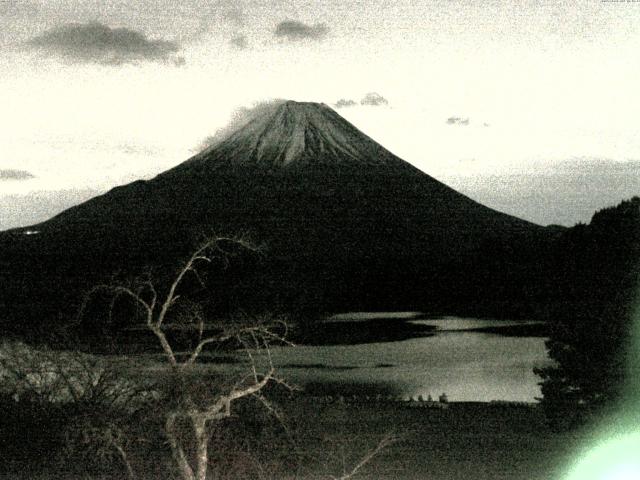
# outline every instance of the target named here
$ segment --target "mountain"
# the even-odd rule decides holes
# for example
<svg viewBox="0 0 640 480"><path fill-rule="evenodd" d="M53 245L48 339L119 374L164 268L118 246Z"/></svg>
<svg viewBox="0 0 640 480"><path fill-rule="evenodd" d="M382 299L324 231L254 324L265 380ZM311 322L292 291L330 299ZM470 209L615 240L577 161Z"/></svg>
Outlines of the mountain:
<svg viewBox="0 0 640 480"><path fill-rule="evenodd" d="M279 104L266 111L262 111L242 128L234 132L221 142L205 150L183 164L179 169L199 166L210 167L225 165L250 165L273 169L286 168L308 168L323 165L332 167L349 166L358 168L368 166L404 168L408 165L361 132L330 108L323 104L293 102L288 101Z"/></svg>
<svg viewBox="0 0 640 480"><path fill-rule="evenodd" d="M0 233L1 265L4 284L11 285L5 293L5 309L24 307L33 310L34 301L39 304L38 319L77 304L78 291L116 271L127 273L146 267L169 268L191 248L197 239L209 234L244 235L265 246L263 260L238 275L244 286L233 294L238 302L277 304L285 308L331 310L409 308L504 313L520 311L536 296L530 284L538 273L534 253L557 232L493 210L462 195L391 153L323 104L286 101L266 109L218 143L149 181L135 181L69 209L44 223Z"/></svg>

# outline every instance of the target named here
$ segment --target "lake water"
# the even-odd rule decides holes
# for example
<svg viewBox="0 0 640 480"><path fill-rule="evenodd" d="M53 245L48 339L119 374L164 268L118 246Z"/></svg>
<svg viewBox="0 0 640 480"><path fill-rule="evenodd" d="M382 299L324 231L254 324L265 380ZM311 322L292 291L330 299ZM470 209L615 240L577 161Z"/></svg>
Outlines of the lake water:
<svg viewBox="0 0 640 480"><path fill-rule="evenodd" d="M539 379L533 372L533 368L550 364L544 345L545 337L521 337L474 331L479 328L525 325L535 322L492 320L452 317L422 319L411 313L388 315L389 328L393 328L393 322L411 322L435 327L433 335L401 341L348 345L280 347L272 349L273 360L282 376L295 383L303 385L312 382L355 384L373 384L392 388L399 395L406 397L426 396L430 394L435 398L445 392L451 401L489 401L494 400L531 401L540 396ZM340 322L371 318L365 314L333 316L329 321ZM380 319L380 313L374 317Z"/></svg>

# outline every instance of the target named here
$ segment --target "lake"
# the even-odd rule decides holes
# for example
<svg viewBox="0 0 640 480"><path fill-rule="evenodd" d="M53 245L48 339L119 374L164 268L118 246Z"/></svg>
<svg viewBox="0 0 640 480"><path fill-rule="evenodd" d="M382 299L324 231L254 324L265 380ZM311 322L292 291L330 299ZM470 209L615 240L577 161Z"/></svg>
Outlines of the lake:
<svg viewBox="0 0 640 480"><path fill-rule="evenodd" d="M549 364L542 336L519 336L507 333L510 327L535 326L538 322L494 320L455 317L425 318L413 311L390 314L371 314L361 313L337 315L328 319L326 323L362 322L365 329L368 320L389 321L389 329L394 329L394 322L431 328L429 335L397 341L374 342L350 345L321 345L272 348L271 355L282 377L300 385L314 383L341 384L367 384L391 389L396 394L407 398L421 395L426 399L429 394L436 398L442 393L446 393L450 401L483 401L500 400L529 402L540 396L539 379L533 372L533 368Z"/></svg>

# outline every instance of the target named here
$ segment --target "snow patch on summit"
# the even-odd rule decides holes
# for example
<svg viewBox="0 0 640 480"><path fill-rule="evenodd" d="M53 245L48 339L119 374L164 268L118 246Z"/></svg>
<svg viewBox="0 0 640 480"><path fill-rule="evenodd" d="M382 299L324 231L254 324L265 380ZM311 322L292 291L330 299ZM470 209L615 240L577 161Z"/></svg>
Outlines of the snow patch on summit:
<svg viewBox="0 0 640 480"><path fill-rule="evenodd" d="M407 167L407 163L397 157L364 134L325 104L305 102L281 101L271 104L252 113L250 120L240 128L233 131L215 144L188 160L187 164L214 164L226 163L234 165L254 165L271 169L307 165L332 165L355 166L370 165Z"/></svg>

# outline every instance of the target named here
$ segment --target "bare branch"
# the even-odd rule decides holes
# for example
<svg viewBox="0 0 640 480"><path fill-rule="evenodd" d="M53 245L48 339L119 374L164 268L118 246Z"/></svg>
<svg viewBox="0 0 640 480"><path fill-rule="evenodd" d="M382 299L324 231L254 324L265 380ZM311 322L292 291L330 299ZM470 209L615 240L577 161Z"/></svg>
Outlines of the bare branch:
<svg viewBox="0 0 640 480"><path fill-rule="evenodd" d="M159 327L152 323L148 321L148 327L150 330L156 337L160 343L164 353L172 367L178 367L179 365L173 350L164 333Z"/></svg>
<svg viewBox="0 0 640 480"><path fill-rule="evenodd" d="M129 480L135 480L135 475L132 468L131 464L125 450L119 442L112 440L112 444L119 454L123 463L125 466Z"/></svg>
<svg viewBox="0 0 640 480"><path fill-rule="evenodd" d="M167 285L158 288L149 274L128 285L100 285L92 289L84 300L79 315L81 319L91 297L101 290L110 294L109 316L113 313L119 297L128 297L138 307L135 312L144 311L146 328L155 335L169 363L179 376L177 406L165 417L165 432L182 480L204 480L207 474L208 464L209 422L220 420L231 416L231 408L234 401L247 397L254 396L265 405L268 411L280 418L275 409L260 392L270 382L278 383L290 388L284 381L275 377L275 370L269 348L270 343L292 344L286 341L287 324L280 320L250 319L252 323L242 322L223 324L210 335L211 327L205 324L205 315L202 307L181 297L182 291L189 275L204 289L207 272L204 268L206 264L221 262L225 269L229 264L229 259L240 251L238 247L248 251L258 251L246 238L211 237L201 244L180 267ZM187 368L195 363L207 346L223 344L232 340L239 342L244 348L250 362L250 372L232 386L228 386L218 396L204 400L190 388L186 376ZM186 358L178 360L174 348L167 337L170 329L179 327L187 331L192 346L186 353ZM195 433L194 446L185 444L179 433L178 422L188 422ZM91 393L107 397L108 378L97 377ZM266 350L268 368L259 369L256 363L258 353ZM127 456L123 446L116 443L114 447L128 468ZM123 390L121 396L135 395L134 391ZM127 469L129 477L133 476L132 470ZM279 330L284 330L284 335L280 334Z"/></svg>
<svg viewBox="0 0 640 480"><path fill-rule="evenodd" d="M275 369L271 368L268 373L264 375L262 379L257 382L242 389L238 389L234 388L227 397L232 401L244 397L251 395L259 391L267 385L269 381L274 378Z"/></svg>
<svg viewBox="0 0 640 480"><path fill-rule="evenodd" d="M383 450L400 440L394 434L387 434L381 439L375 447L365 454L357 464L349 471L338 477L330 476L330 480L351 480L358 472L362 468Z"/></svg>
<svg viewBox="0 0 640 480"><path fill-rule="evenodd" d="M139 294L137 294L130 289L126 287L120 286L113 286L109 288L116 296L123 295L127 296L134 300L137 303L142 306L147 313L150 318L153 311L152 306L145 302Z"/></svg>
<svg viewBox="0 0 640 480"><path fill-rule="evenodd" d="M151 279L147 278L148 279L143 282L143 287L145 287L150 291L152 296L150 301L149 304L150 309L153 311L155 308L157 300L157 292L155 287Z"/></svg>
<svg viewBox="0 0 640 480"><path fill-rule="evenodd" d="M195 362L205 346L209 344L216 343L220 343L228 340L234 337L230 336L223 335L221 336L211 337L201 340L193 350L189 357L184 361L183 365L191 365Z"/></svg>
<svg viewBox="0 0 640 480"><path fill-rule="evenodd" d="M176 290L182 282L186 274L191 271L193 272L202 284L202 281L194 267L195 263L199 261L204 261L209 263L213 260L202 253L212 247L220 239L212 239L203 243L191 256L184 265L178 272L168 291L166 298L162 304L161 309L156 320L156 324L158 328L161 327L170 308L177 300Z"/></svg>

